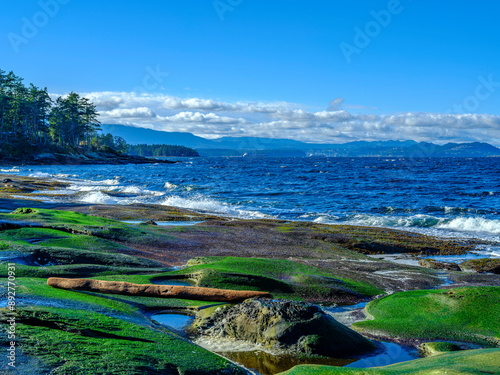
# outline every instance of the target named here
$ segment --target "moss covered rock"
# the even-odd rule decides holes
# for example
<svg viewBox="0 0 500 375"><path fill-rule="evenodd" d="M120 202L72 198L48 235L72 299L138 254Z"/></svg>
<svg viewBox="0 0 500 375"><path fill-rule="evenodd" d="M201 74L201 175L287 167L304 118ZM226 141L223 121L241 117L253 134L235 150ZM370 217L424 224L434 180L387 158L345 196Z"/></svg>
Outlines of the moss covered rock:
<svg viewBox="0 0 500 375"><path fill-rule="evenodd" d="M500 312L498 308L500 301L500 287L468 287L442 290L425 290L402 292L372 301L366 306L365 310L373 319L355 323L352 327L359 332L380 336L396 336L402 338L432 340L452 340L475 343L483 345L500 346Z"/></svg>
<svg viewBox="0 0 500 375"><path fill-rule="evenodd" d="M424 356L431 356L445 353L453 351L461 350L460 346L449 342L427 342L419 345L419 349L420 353Z"/></svg>
<svg viewBox="0 0 500 375"><path fill-rule="evenodd" d="M194 324L198 326L197 330L201 333L215 337L226 337L244 340L266 346L301 354L340 357L348 355L357 355L375 350L375 345L359 334L339 323L325 313L317 306L311 304L291 301L277 301L268 299L258 298L247 300L238 305L221 307L217 309L207 319L206 314L198 317Z"/></svg>

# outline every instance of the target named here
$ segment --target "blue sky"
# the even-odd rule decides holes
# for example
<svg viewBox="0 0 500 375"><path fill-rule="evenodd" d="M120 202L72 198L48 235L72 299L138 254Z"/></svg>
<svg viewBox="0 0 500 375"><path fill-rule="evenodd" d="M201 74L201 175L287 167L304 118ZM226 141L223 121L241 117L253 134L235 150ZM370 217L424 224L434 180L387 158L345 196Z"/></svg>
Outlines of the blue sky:
<svg viewBox="0 0 500 375"><path fill-rule="evenodd" d="M500 9L500 2L482 0L473 2L409 0L371 1L265 1L257 0L141 1L26 0L3 3L0 18L0 69L10 70L57 95L73 91L90 96L98 106L103 123L121 123L170 131L187 131L210 138L228 135L290 138L313 142L343 142L354 140L410 139L441 142L477 140L500 144L500 24L497 20Z"/></svg>

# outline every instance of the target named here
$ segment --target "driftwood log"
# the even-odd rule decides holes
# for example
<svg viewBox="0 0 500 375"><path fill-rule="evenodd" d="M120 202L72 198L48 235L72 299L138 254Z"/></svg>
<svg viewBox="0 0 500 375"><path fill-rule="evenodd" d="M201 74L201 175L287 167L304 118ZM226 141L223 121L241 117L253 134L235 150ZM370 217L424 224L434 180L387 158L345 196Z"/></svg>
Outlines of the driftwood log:
<svg viewBox="0 0 500 375"><path fill-rule="evenodd" d="M235 290L220 289L199 287L144 284L137 284L126 282L108 281L88 279L75 279L51 277L46 281L49 286L63 289L88 291L100 293L155 297L166 298L174 298L206 301L229 302L241 302L249 298L259 297L272 298L271 294L266 292Z"/></svg>

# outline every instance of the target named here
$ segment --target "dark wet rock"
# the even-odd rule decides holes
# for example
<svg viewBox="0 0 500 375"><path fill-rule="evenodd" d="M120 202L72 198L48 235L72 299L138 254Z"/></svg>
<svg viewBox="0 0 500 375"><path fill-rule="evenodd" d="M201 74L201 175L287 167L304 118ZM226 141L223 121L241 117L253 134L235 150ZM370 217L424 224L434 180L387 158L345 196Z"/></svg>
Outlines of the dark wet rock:
<svg viewBox="0 0 500 375"><path fill-rule="evenodd" d="M35 161L55 161L57 160L55 156L53 154L47 153L43 153L41 154L35 155L34 158Z"/></svg>
<svg viewBox="0 0 500 375"><path fill-rule="evenodd" d="M10 178L6 178L5 180L4 178L2 182L5 184L12 182L12 180Z"/></svg>
<svg viewBox="0 0 500 375"><path fill-rule="evenodd" d="M151 220L148 220L139 224L150 225L158 225L155 221Z"/></svg>
<svg viewBox="0 0 500 375"><path fill-rule="evenodd" d="M24 223L11 221L7 220L0 220L0 231L7 230L15 229L19 229L27 226L29 224Z"/></svg>
<svg viewBox="0 0 500 375"><path fill-rule="evenodd" d="M488 273L479 273L463 272L458 273L452 273L448 275L449 279L454 283L450 285L442 286L442 288L451 288L471 286L500 286L500 275L496 274Z"/></svg>
<svg viewBox="0 0 500 375"><path fill-rule="evenodd" d="M248 299L240 304L230 307L218 307L209 317L198 315L193 325L199 333L215 337L225 337L243 340L277 349L308 355L317 355L333 357L340 357L350 355L357 355L375 350L374 344L356 332L341 324L321 310L318 306L302 302L288 301L278 301L262 298Z"/></svg>
<svg viewBox="0 0 500 375"><path fill-rule="evenodd" d="M460 264L460 268L464 271L474 271L480 273L487 273L500 274L500 259L494 259L489 258L485 259L478 259L468 260Z"/></svg>
<svg viewBox="0 0 500 375"><path fill-rule="evenodd" d="M16 210L16 214L30 214L38 212L34 209L30 208L21 208Z"/></svg>
<svg viewBox="0 0 500 375"><path fill-rule="evenodd" d="M444 262L435 261L434 259L420 259L418 262L420 266L433 269L440 270L457 271L461 271L461 269L458 265L454 263Z"/></svg>
<svg viewBox="0 0 500 375"><path fill-rule="evenodd" d="M152 159L134 155L123 155L110 152L94 152L85 154L81 153L45 153L34 155L27 155L4 157L0 160L4 163L9 163L25 165L51 165L68 164L72 165L91 164L165 164L176 163L172 161Z"/></svg>

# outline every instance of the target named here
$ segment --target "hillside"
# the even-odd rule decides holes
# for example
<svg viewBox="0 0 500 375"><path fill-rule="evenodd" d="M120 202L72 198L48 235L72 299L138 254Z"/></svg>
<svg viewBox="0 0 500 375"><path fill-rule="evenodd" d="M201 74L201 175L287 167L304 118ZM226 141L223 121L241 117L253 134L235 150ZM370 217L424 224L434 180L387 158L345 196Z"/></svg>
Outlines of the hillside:
<svg viewBox="0 0 500 375"><path fill-rule="evenodd" d="M371 142L365 141L356 141L343 144L316 144L287 139L278 139L251 137L226 137L210 140L185 132L166 132L121 125L105 125L101 125L104 133L108 132L125 139L129 145L148 144L162 144L179 145L196 149L201 156L242 156L246 154L254 156L325 156L348 157L475 157L500 156L500 149L489 144L477 142L467 143L451 143L440 145L424 142L419 143L413 140L397 141L392 140Z"/></svg>

